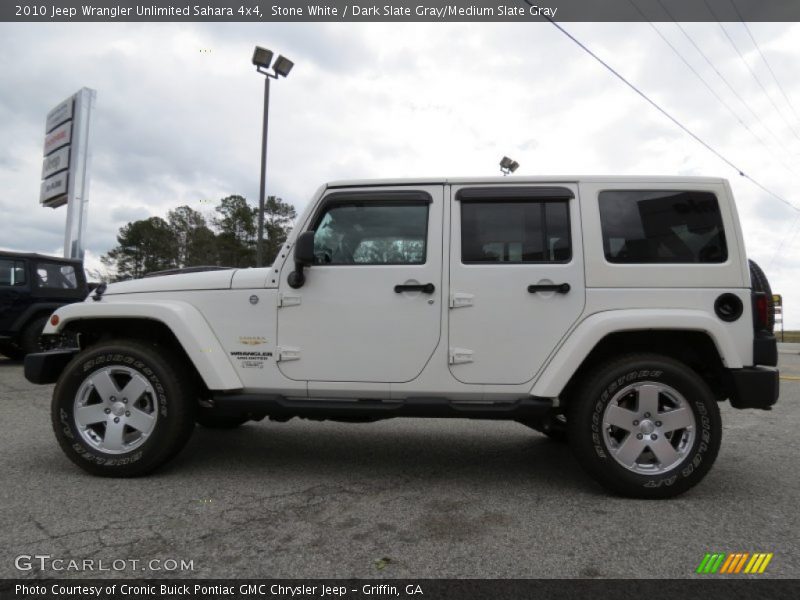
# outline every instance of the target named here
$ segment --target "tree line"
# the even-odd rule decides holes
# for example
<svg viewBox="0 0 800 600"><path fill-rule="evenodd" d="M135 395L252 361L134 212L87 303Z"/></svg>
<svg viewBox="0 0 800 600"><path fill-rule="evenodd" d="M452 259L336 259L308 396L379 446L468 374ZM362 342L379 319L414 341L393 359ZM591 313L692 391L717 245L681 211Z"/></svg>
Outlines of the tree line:
<svg viewBox="0 0 800 600"><path fill-rule="evenodd" d="M204 214L185 205L168 212L166 219L157 216L128 223L119 230L116 246L100 258L110 273L105 279L116 281L141 277L149 273L170 269L198 266L252 267L256 265L256 253L258 209L250 206L243 196L232 195L221 199L214 208L213 214L208 219ZM295 208L279 198L269 197L265 203L263 252L265 265L271 264L290 231L296 216Z"/></svg>

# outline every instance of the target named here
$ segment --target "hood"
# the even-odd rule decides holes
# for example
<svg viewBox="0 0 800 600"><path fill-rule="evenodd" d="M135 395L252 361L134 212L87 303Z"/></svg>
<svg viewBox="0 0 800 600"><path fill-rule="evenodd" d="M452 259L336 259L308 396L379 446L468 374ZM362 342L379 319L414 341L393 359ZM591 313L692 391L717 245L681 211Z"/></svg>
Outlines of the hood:
<svg viewBox="0 0 800 600"><path fill-rule="evenodd" d="M178 291L203 290L230 289L233 276L237 269L231 269L158 276L140 279L129 280L108 285L104 295L110 295L136 293Z"/></svg>

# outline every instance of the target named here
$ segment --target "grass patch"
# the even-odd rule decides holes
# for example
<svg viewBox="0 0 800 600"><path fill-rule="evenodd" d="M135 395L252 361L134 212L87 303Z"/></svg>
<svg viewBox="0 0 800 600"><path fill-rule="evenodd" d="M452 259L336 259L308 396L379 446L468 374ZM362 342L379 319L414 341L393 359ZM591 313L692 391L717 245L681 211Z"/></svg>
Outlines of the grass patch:
<svg viewBox="0 0 800 600"><path fill-rule="evenodd" d="M775 334L778 341L782 341L788 343L800 343L800 331L785 331L783 335L783 340L781 335L780 331L776 331Z"/></svg>

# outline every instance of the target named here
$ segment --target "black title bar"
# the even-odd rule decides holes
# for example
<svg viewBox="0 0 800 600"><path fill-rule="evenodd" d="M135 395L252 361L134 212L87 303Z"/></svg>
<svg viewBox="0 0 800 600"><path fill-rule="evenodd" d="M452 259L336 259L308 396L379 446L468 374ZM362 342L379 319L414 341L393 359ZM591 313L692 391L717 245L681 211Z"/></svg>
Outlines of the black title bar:
<svg viewBox="0 0 800 600"><path fill-rule="evenodd" d="M671 21L772 21L779 22L800 21L800 0L546 0L542 1L508 0L370 0L355 2L348 0L321 0L305 2L296 0L269 1L247 0L55 0L3 0L0 4L0 22L109 22L121 21L142 22L218 21L241 22L312 22L316 21L377 22L511 22L544 20L602 22Z"/></svg>

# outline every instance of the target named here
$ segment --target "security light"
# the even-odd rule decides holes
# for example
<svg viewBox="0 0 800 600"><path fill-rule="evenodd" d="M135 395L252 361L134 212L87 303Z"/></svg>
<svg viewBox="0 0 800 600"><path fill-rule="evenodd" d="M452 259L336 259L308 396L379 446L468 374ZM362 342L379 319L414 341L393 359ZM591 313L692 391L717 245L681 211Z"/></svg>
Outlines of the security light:
<svg viewBox="0 0 800 600"><path fill-rule="evenodd" d="M519 166L518 162L504 155L499 164L502 171L505 176L516 171Z"/></svg>
<svg viewBox="0 0 800 600"><path fill-rule="evenodd" d="M287 77L293 66L293 62L281 55L279 55L275 62L273 66L274 71L280 76Z"/></svg>
<svg viewBox="0 0 800 600"><path fill-rule="evenodd" d="M255 66L260 67L267 69L269 68L273 57L273 51L257 46L255 49L252 60L252 62Z"/></svg>

